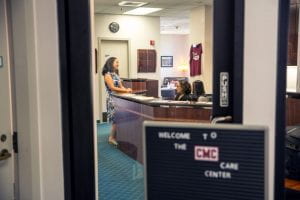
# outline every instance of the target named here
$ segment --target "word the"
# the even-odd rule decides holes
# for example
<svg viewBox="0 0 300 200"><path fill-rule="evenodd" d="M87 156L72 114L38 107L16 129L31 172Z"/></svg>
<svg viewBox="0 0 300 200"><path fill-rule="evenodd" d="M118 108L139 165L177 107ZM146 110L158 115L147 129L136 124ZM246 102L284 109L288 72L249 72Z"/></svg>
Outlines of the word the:
<svg viewBox="0 0 300 200"><path fill-rule="evenodd" d="M186 151L187 149L187 145L186 144L182 144L174 143L174 148L177 150L181 150Z"/></svg>

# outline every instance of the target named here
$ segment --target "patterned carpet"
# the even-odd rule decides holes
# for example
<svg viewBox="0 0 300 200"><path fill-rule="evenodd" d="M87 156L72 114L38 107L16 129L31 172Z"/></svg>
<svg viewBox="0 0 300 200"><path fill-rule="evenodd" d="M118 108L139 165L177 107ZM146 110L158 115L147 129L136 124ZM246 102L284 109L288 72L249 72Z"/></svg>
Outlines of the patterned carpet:
<svg viewBox="0 0 300 200"><path fill-rule="evenodd" d="M117 149L108 144L107 141L110 130L110 125L106 123L98 124L98 154L99 185L99 200L144 200L144 189L143 166L130 158ZM286 200L300 200L299 194L292 191L286 191Z"/></svg>
<svg viewBox="0 0 300 200"><path fill-rule="evenodd" d="M98 165L99 175L99 200L144 200L144 191L143 166L130 158L117 149L108 144L107 141L109 135L110 129L110 125L105 123L98 125L98 151L99 161Z"/></svg>

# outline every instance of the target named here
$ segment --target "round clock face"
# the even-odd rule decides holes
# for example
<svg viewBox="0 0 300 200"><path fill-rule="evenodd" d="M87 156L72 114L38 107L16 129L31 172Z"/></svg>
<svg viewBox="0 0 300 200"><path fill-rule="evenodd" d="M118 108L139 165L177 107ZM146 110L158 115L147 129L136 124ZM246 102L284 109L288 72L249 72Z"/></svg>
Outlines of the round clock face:
<svg viewBox="0 0 300 200"><path fill-rule="evenodd" d="M118 23L114 22L113 22L109 24L109 30L113 33L114 33L118 32L120 27Z"/></svg>

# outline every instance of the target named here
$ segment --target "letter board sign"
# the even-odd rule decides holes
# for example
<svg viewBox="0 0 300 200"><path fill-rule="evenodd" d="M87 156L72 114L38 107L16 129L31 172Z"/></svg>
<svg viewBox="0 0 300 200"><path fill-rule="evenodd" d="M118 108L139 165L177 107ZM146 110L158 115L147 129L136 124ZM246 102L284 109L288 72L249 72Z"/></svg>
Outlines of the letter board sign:
<svg viewBox="0 0 300 200"><path fill-rule="evenodd" d="M202 125L191 123L144 122L144 155L145 177L145 199L152 200L162 199L184 200L267 200L267 175L266 171L267 163L267 132L265 127L258 126L226 125Z"/></svg>

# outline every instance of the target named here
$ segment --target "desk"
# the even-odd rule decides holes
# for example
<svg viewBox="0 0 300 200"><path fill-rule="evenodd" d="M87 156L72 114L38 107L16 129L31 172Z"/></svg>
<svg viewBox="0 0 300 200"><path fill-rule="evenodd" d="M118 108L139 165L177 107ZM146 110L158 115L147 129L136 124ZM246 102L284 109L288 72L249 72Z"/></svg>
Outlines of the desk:
<svg viewBox="0 0 300 200"><path fill-rule="evenodd" d="M285 187L286 189L295 190L300 192L300 181L293 180L289 179L285 179Z"/></svg>
<svg viewBox="0 0 300 200"><path fill-rule="evenodd" d="M300 198L300 181L290 180L292 179L286 179L285 182L285 199L288 200L299 200Z"/></svg>
<svg viewBox="0 0 300 200"><path fill-rule="evenodd" d="M150 101L140 100L116 94L117 95L113 95L113 100L115 103L115 108L116 112L115 116L117 127L117 140L119 144L119 149L126 154L132 158L143 164L142 126L145 120L170 121L190 122L205 123L210 123L211 109L211 105L191 104L187 102L180 102L162 101L156 100Z"/></svg>

